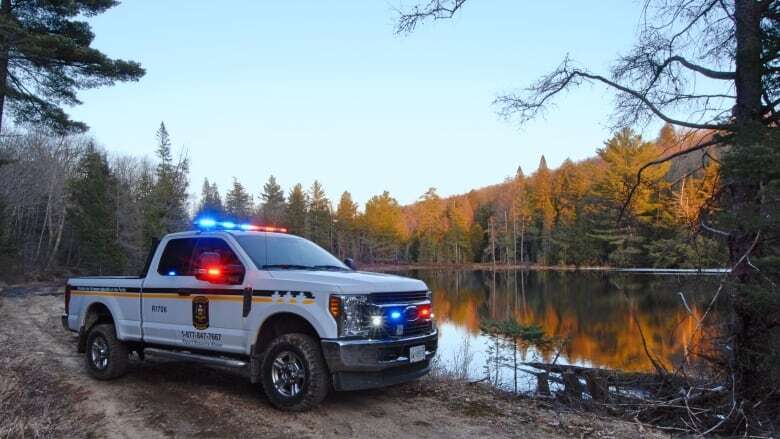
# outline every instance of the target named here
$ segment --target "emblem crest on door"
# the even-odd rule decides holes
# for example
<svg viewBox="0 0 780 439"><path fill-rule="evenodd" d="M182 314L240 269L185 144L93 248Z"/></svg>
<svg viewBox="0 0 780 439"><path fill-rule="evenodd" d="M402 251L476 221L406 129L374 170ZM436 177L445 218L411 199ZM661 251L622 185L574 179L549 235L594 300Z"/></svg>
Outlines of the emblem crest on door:
<svg viewBox="0 0 780 439"><path fill-rule="evenodd" d="M199 330L206 330L209 326L209 302L207 297L203 296L195 296L192 301L192 319L194 327Z"/></svg>

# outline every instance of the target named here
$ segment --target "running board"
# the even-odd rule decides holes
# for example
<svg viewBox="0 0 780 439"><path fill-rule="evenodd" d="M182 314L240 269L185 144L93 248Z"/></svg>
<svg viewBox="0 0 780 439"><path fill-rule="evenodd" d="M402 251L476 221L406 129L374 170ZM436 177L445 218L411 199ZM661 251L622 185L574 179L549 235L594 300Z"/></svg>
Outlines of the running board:
<svg viewBox="0 0 780 439"><path fill-rule="evenodd" d="M182 351L175 351L153 348L145 348L143 352L146 355L156 356L173 360L188 361L218 366L234 368L242 368L247 366L247 362L230 358L201 355Z"/></svg>

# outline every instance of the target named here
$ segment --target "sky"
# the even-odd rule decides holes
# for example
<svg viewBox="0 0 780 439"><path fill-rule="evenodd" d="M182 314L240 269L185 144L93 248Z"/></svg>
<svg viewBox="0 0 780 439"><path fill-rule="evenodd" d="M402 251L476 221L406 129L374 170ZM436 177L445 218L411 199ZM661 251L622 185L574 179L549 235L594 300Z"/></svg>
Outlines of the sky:
<svg viewBox="0 0 780 439"><path fill-rule="evenodd" d="M470 0L455 19L427 22L409 35L394 35L398 7L413 5L413 0L312 0L208 2L204 0L132 0L90 19L96 38L93 45L111 57L139 61L148 72L140 81L79 92L83 105L66 109L73 117L90 125L90 134L112 154L155 155L155 131L164 120L176 150L186 149L191 161L190 190L197 198L204 178L216 182L224 195L235 177L257 197L269 175L274 175L285 190L300 182L307 188L318 178L335 206L342 192L348 189L359 204L386 190L402 204L412 203L431 186L445 197L500 182L521 166L527 175L536 170L542 153L552 168L566 159L587 159L609 136L612 94L600 86L585 86L559 97L545 116L522 126L499 117L491 101L500 94L521 89L557 66L566 54L595 71L607 72L612 61L633 43L642 7L636 0L604 0L585 2L570 0Z"/></svg>

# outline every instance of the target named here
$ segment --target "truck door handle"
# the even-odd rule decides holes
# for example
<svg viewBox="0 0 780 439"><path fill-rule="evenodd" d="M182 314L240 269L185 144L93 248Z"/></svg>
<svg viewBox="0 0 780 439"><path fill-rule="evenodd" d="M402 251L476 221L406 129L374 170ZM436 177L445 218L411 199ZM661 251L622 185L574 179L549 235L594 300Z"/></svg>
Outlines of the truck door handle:
<svg viewBox="0 0 780 439"><path fill-rule="evenodd" d="M179 290L177 292L179 296L190 296L191 293L189 291L185 291Z"/></svg>

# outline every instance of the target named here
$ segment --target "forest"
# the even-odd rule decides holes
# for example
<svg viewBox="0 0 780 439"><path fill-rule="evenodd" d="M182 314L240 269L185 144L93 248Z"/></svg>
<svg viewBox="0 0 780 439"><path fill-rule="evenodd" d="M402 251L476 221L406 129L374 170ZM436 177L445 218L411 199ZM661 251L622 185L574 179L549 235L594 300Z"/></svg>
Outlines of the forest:
<svg viewBox="0 0 780 439"><path fill-rule="evenodd" d="M718 159L709 154L668 161L643 173L641 183L628 205L624 205L640 167L708 134L700 131L681 131L665 125L655 139L647 140L627 128L616 133L589 159L578 162L568 160L556 169L550 169L542 155L538 168L528 175L521 170L497 184L452 197L442 197L431 187L413 205L401 205L387 191L372 197L361 207L345 191L336 202L329 199L322 184L316 180L306 187L299 182L286 192L273 175L255 193L236 179L225 193L206 178L198 194L189 181L189 159L185 151L173 152L171 136L163 123L156 131L156 156L152 158L111 154L84 135L55 136L30 130L5 137L0 148L0 219L0 243L5 277L68 274L135 274L141 269L153 240L167 233L190 229L194 218L205 215L286 227L293 233L310 239L339 256L370 264L525 264L547 266L680 267L718 267L724 264L722 244L696 233L718 178Z"/></svg>

